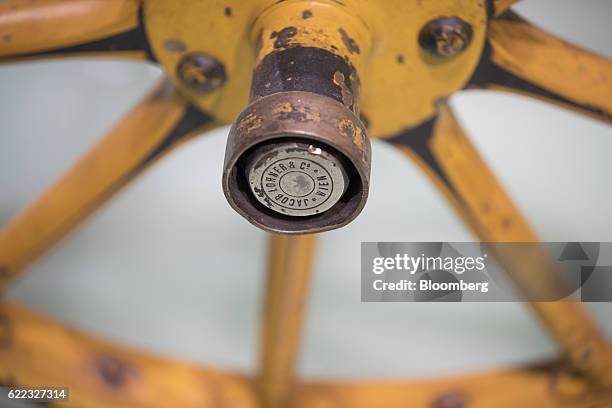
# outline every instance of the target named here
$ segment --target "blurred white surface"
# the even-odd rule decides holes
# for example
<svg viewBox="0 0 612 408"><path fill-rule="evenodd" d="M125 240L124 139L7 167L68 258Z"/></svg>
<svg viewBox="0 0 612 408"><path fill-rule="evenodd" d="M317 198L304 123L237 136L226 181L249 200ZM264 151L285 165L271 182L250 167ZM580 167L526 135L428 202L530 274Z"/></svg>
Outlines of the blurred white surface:
<svg viewBox="0 0 612 408"><path fill-rule="evenodd" d="M122 192L77 231L31 268L31 272L13 286L9 296L88 331L160 353L251 373L256 365L265 242L265 234L243 221L226 203L219 184L227 129L219 129L186 144ZM307 317L300 372L307 377L420 377L463 372L524 363L553 356L556 349L522 304L360 304L359 253L360 241L469 241L473 238L417 168L385 144L374 142L371 198L363 214L348 227L322 235ZM454 97L451 101L470 136L545 241L612 241L612 218L610 214L612 129L590 119L517 96L472 91ZM123 62L77 62L73 61L0 66L0 225L42 191L99 138L160 76L156 68ZM612 12L612 3L605 0L584 2L531 0L521 3L517 9L549 30L608 56L612 55L608 20ZM594 308L608 332L612 332L612 306L602 304Z"/></svg>

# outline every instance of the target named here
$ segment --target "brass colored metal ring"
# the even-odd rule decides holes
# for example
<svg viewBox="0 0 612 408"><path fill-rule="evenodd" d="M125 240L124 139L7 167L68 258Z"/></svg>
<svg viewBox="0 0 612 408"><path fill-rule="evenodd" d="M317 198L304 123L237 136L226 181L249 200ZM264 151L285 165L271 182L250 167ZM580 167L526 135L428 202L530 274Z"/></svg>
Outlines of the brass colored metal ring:
<svg viewBox="0 0 612 408"><path fill-rule="evenodd" d="M361 212L367 199L370 173L370 143L364 126L356 115L342 104L328 97L308 92L292 91L266 96L254 102L239 116L230 132L227 145L223 179L224 192L231 206L253 224L269 231L292 234L318 232L337 228L347 224ZM308 205L300 208L296 201L287 206L290 200L295 199L302 193L308 193L303 197L318 198L309 189L313 184L305 177L303 189L289 186L300 176L314 178L315 169L319 172L328 171L330 186L314 184L316 188L331 187L329 194L318 195L325 202L319 206L312 206L313 202L309 200ZM284 173L289 173L292 158L294 168L301 165L302 161L311 160L312 173L306 172L291 175L281 181L282 174L273 171L274 164L279 171L282 163L287 169ZM268 192L261 193L261 177L271 169L278 177L272 176ZM270 190L285 188L291 195L276 198L278 194L270 198Z"/></svg>

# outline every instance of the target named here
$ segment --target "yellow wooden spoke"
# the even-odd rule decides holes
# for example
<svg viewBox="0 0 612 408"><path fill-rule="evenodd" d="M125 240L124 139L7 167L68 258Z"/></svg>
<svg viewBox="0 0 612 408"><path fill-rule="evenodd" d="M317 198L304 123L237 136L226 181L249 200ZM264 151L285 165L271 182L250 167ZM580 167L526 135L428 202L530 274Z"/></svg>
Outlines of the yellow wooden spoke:
<svg viewBox="0 0 612 408"><path fill-rule="evenodd" d="M117 57L145 60L152 58L145 35L140 23L139 12L140 1L136 0L7 0L0 2L0 62L10 62L23 60L77 56L94 56Z"/></svg>
<svg viewBox="0 0 612 408"><path fill-rule="evenodd" d="M520 0L493 0L494 14L495 15L499 15L501 14L508 9L514 4L518 2Z"/></svg>
<svg viewBox="0 0 612 408"><path fill-rule="evenodd" d="M510 10L490 23L489 34L490 47L484 54L480 65L471 81L471 85L514 92L544 100L607 122L612 121L612 60L571 44L531 24Z"/></svg>
<svg viewBox="0 0 612 408"><path fill-rule="evenodd" d="M106 341L99 340L59 324L41 315L16 304L4 303L0 305L0 381L4 384L26 387L69 387L69 406L90 407L207 407L211 408L226 407L248 408L257 406L255 392L251 381L240 376L223 373L217 370L206 369L181 361L157 357L125 347L116 346Z"/></svg>
<svg viewBox="0 0 612 408"><path fill-rule="evenodd" d="M112 194L132 179L189 133L196 130L204 130L214 125L210 117L193 108L177 93L171 84L166 81L128 114L53 186L31 205L20 213L0 231L0 288L4 288L10 280L16 277L30 263L70 231L93 211L110 198Z"/></svg>
<svg viewBox="0 0 612 408"><path fill-rule="evenodd" d="M316 238L316 235L271 235L268 263L268 273L265 298L265 307L263 324L261 365L258 382L263 407L284 407L290 399L295 382L294 370L299 348L305 303L307 298Z"/></svg>
<svg viewBox="0 0 612 408"><path fill-rule="evenodd" d="M437 120L432 120L419 128L400 134L388 140L405 154L414 159L434 181L482 242L539 242L538 237L498 182L495 176L464 133L448 106L442 105ZM612 350L581 303L571 302L531 302L532 306L552 335L577 369L595 380L608 385L612 385ZM539 299L552 297L564 292L561 275L544 253L533 253L528 263L525 258L515 259L512 250L495 252L495 256L527 299Z"/></svg>

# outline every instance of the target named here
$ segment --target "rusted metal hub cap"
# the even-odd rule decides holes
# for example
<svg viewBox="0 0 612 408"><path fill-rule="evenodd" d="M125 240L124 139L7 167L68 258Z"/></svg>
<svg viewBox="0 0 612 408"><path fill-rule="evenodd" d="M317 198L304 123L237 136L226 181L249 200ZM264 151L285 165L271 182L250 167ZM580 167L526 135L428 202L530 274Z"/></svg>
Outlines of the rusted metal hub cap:
<svg viewBox="0 0 612 408"><path fill-rule="evenodd" d="M340 160L320 147L312 144L294 142L261 147L254 152L246 170L251 190L258 201L272 210L282 214L299 217L314 215L327 211L337 203L345 192L348 185L348 178Z"/></svg>
<svg viewBox="0 0 612 408"><path fill-rule="evenodd" d="M313 233L330 230L345 225L355 218L364 207L368 195L370 168L370 143L364 126L356 115L343 104L328 97L309 92L291 91L278 93L260 98L247 107L237 119L228 136L223 176L223 189L230 205L250 222L259 227L272 232L291 234Z"/></svg>

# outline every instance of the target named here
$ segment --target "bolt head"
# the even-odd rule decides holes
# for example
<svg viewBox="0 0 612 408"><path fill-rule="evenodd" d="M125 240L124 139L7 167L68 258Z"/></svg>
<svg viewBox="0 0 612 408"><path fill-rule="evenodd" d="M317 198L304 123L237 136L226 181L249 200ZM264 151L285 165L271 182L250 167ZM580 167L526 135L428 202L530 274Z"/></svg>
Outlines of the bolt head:
<svg viewBox="0 0 612 408"><path fill-rule="evenodd" d="M443 58L452 58L464 51L468 47L472 40L473 36L473 30L469 24L457 17L441 17L427 23L422 29L419 35L419 43L422 49L433 55Z"/></svg>
<svg viewBox="0 0 612 408"><path fill-rule="evenodd" d="M461 394L457 392L450 392L440 396L434 401L433 406L435 408L466 408L466 402L465 397Z"/></svg>
<svg viewBox="0 0 612 408"><path fill-rule="evenodd" d="M219 88L226 82L227 78L224 66L216 59L204 53L191 53L184 56L179 63L177 70L177 74L181 81L191 89L201 93L207 93Z"/></svg>

